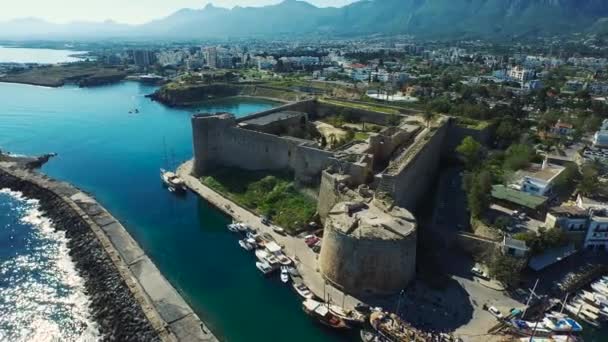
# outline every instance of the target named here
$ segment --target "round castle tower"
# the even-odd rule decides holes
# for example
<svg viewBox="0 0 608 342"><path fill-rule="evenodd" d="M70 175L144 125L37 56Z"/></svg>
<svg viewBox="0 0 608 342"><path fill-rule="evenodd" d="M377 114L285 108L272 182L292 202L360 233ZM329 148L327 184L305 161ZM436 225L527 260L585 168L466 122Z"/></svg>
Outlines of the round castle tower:
<svg viewBox="0 0 608 342"><path fill-rule="evenodd" d="M357 202L340 202L332 208L327 218L320 256L320 270L325 279L345 292L352 294L390 294L399 292L406 287L415 276L416 250L416 225L414 217L409 211L396 206L389 209L381 208L379 204L368 204Z"/></svg>

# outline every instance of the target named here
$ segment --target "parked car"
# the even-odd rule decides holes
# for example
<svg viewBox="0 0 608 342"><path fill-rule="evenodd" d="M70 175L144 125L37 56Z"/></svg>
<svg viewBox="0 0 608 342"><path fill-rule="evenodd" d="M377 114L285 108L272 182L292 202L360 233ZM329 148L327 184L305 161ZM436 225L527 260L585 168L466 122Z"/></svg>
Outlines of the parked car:
<svg viewBox="0 0 608 342"><path fill-rule="evenodd" d="M471 273L478 277L483 279L487 279L489 278L487 274L486 274L480 269L476 267L474 267L471 269Z"/></svg>
<svg viewBox="0 0 608 342"><path fill-rule="evenodd" d="M495 317L500 320L501 318L502 320L503 316L501 312L496 308L494 306L490 306L488 309L489 312Z"/></svg>
<svg viewBox="0 0 608 342"><path fill-rule="evenodd" d="M266 216L262 216L261 219L261 223L265 225L269 226L271 223L270 219Z"/></svg>

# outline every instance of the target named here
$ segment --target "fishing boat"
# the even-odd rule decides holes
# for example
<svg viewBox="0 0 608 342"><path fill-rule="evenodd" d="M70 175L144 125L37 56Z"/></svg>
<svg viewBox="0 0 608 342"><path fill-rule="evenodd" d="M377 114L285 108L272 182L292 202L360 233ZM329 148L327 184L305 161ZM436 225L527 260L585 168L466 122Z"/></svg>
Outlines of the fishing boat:
<svg viewBox="0 0 608 342"><path fill-rule="evenodd" d="M241 247L247 251L251 251L256 248L255 241L253 241L253 242L248 239L243 239L238 242Z"/></svg>
<svg viewBox="0 0 608 342"><path fill-rule="evenodd" d="M272 266L265 262L259 262L259 261L255 263L255 264L259 271L260 270L264 275L268 275L274 272L276 269L272 267Z"/></svg>
<svg viewBox="0 0 608 342"><path fill-rule="evenodd" d="M171 192L185 192L186 188L183 180L173 172L167 171L163 169L160 169L160 173L161 179Z"/></svg>
<svg viewBox="0 0 608 342"><path fill-rule="evenodd" d="M250 230L250 227L247 225L243 223L240 223L237 228L241 232L246 232Z"/></svg>
<svg viewBox="0 0 608 342"><path fill-rule="evenodd" d="M300 277L292 277L292 286L296 292L301 298L306 299L310 299L314 298L314 295L306 285L305 285Z"/></svg>
<svg viewBox="0 0 608 342"><path fill-rule="evenodd" d="M353 310L346 310L339 306L330 304L329 309L331 313L340 318L347 324L350 326L361 326L365 324L366 320L366 316L357 311Z"/></svg>
<svg viewBox="0 0 608 342"><path fill-rule="evenodd" d="M379 311L373 311L370 316L370 324L378 334L392 341L422 342L426 342L427 340L422 334L395 315Z"/></svg>
<svg viewBox="0 0 608 342"><path fill-rule="evenodd" d="M281 269L281 271L280 278L283 283L285 283L289 282L289 277L290 279L289 272L286 266L282 266Z"/></svg>
<svg viewBox="0 0 608 342"><path fill-rule="evenodd" d="M310 299L307 299L302 303L304 312L316 319L321 323L327 326L337 329L349 329L350 327L340 318L331 313L326 303L321 302Z"/></svg>

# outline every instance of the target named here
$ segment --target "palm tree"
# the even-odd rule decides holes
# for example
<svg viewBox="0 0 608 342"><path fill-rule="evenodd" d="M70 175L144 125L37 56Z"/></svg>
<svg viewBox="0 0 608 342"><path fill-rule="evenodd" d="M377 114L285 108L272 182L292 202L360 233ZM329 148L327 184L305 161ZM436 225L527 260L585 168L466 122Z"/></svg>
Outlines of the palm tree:
<svg viewBox="0 0 608 342"><path fill-rule="evenodd" d="M422 114L423 119L426 124L427 128L431 126L430 125L433 120L435 116L435 114L429 111L427 111Z"/></svg>

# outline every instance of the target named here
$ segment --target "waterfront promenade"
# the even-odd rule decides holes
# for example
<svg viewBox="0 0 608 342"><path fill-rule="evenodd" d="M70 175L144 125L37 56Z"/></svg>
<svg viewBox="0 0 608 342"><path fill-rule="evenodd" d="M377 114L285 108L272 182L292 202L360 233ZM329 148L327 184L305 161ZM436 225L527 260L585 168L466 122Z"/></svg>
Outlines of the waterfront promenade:
<svg viewBox="0 0 608 342"><path fill-rule="evenodd" d="M362 302L354 297L346 295L338 289L325 282L318 269L318 254L315 253L305 244L304 239L287 235L284 236L277 233L272 229L272 225L268 226L261 223L261 218L254 213L242 207L201 183L196 177L192 176L192 159L181 165L177 171L178 176L183 179L188 188L199 195L208 202L232 218L236 221L245 223L260 232L271 234L280 246L281 244L286 255L293 259L305 283L316 296L320 298L328 298L331 302L341 306L348 310L354 309L355 305ZM251 267L256 267L252 262ZM236 244L234 248L238 248Z"/></svg>
<svg viewBox="0 0 608 342"><path fill-rule="evenodd" d="M122 225L93 198L67 183L55 181L41 174L17 168L13 163L0 163L0 173L31 185L40 191L47 191L67 205L84 221L94 234L105 251L154 330L162 341L213 342L218 341L176 290L166 279ZM0 184L1 188L10 184Z"/></svg>

